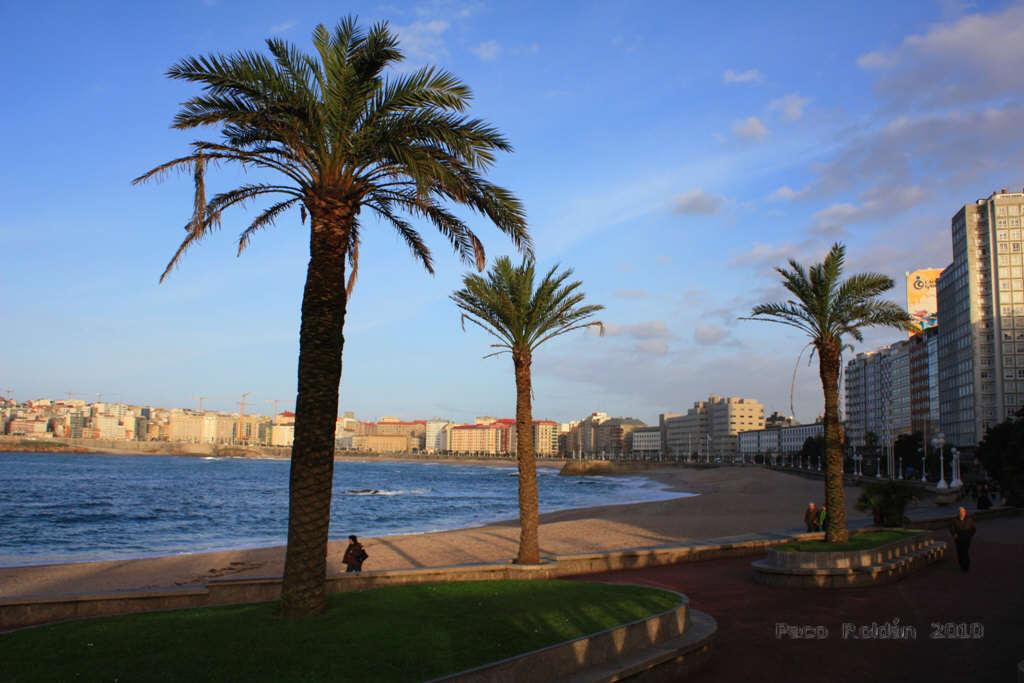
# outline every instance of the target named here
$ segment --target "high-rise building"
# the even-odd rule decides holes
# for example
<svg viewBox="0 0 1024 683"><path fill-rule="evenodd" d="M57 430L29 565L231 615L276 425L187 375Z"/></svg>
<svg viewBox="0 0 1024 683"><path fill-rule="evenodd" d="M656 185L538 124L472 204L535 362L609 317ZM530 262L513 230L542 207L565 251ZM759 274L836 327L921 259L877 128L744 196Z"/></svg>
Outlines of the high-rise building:
<svg viewBox="0 0 1024 683"><path fill-rule="evenodd" d="M1024 192L1009 192L1004 189L960 209L951 219L953 262L943 270L938 282L938 314L939 420L948 444L971 451L990 427L1012 415L1024 405L1024 232Z"/></svg>
<svg viewBox="0 0 1024 683"><path fill-rule="evenodd" d="M860 353L848 362L844 376L846 415L845 426L848 445L859 451L870 445L890 447L900 435L912 433L913 427L914 394L922 389L914 382L925 381L924 400L928 400L928 359L925 346L924 355L914 353L914 348L922 345L917 336L868 352ZM910 369L915 362L915 373Z"/></svg>
<svg viewBox="0 0 1024 683"><path fill-rule="evenodd" d="M535 453L538 456L551 457L557 455L559 451L559 423L548 420L535 420L533 423L533 433Z"/></svg>
<svg viewBox="0 0 1024 683"><path fill-rule="evenodd" d="M628 454L631 450L631 433L635 430L646 426L644 422L630 417L615 417L603 421L596 428L595 452L600 455L614 456Z"/></svg>
<svg viewBox="0 0 1024 683"><path fill-rule="evenodd" d="M610 418L608 414L603 412L594 412L579 422L574 428L576 435L573 446L575 451L586 456L592 456L598 453L597 446L597 429L602 423Z"/></svg>
<svg viewBox="0 0 1024 683"><path fill-rule="evenodd" d="M732 458L738 454L737 435L742 432L763 429L765 425L764 405L754 399L711 395L706 401L695 402L685 415L662 416L659 422L664 425L666 453L672 456L725 457Z"/></svg>
<svg viewBox="0 0 1024 683"><path fill-rule="evenodd" d="M655 456L661 453L661 427L658 426L636 428L631 434L631 454L638 456Z"/></svg>
<svg viewBox="0 0 1024 683"><path fill-rule="evenodd" d="M938 327L929 327L909 339L909 359L910 409L911 432L922 434L925 438L929 438L939 430L938 347Z"/></svg>
<svg viewBox="0 0 1024 683"><path fill-rule="evenodd" d="M444 420L435 419L426 421L425 425L424 440L424 450L428 453L434 453L447 450L446 441L446 428L451 422Z"/></svg>

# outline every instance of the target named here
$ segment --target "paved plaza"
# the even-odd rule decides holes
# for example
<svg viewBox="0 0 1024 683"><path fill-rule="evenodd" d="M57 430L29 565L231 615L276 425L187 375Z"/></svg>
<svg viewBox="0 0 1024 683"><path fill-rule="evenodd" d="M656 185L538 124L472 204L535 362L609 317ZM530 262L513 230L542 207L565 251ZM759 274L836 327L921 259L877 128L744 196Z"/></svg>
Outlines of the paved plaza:
<svg viewBox="0 0 1024 683"><path fill-rule="evenodd" d="M964 683L1016 681L1016 664L1024 658L1024 516L996 518L981 523L972 548L970 573L961 573L952 544L943 560L902 581L877 587L841 590L776 588L755 584L750 563L756 556L707 561L593 575L581 578L603 581L637 583L668 588L688 594L692 607L711 614L719 623L718 639L712 660L693 680L722 682L761 680L824 683L955 681ZM936 532L939 540L949 540L948 533ZM885 639L887 624L894 638Z"/></svg>

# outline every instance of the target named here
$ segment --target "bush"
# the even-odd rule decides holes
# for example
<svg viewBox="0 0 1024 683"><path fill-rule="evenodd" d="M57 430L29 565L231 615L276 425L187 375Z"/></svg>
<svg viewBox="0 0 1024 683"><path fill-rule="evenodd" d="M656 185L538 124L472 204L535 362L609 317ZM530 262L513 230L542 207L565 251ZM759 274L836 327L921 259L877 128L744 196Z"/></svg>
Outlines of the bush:
<svg viewBox="0 0 1024 683"><path fill-rule="evenodd" d="M998 482L1007 504L1014 506L1024 506L1024 409L1016 416L994 426L987 431L977 450L976 456L990 476Z"/></svg>
<svg viewBox="0 0 1024 683"><path fill-rule="evenodd" d="M906 506L916 499L916 490L911 484L901 481L890 481L888 482L870 483L866 485L856 504L856 508L861 511L871 511L876 525L897 527L904 524Z"/></svg>

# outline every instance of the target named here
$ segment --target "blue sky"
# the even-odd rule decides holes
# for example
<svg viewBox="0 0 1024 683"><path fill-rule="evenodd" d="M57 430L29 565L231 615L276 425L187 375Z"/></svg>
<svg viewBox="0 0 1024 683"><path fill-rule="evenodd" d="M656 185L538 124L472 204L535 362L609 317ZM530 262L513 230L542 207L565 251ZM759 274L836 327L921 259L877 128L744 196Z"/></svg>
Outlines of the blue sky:
<svg viewBox="0 0 1024 683"><path fill-rule="evenodd" d="M358 3L194 1L170 3L5 3L0 7L5 105L0 114L5 134L0 242L0 388L20 399L75 394L157 405L194 405L193 396L208 396L207 406L230 410L244 391L262 412L294 402L299 302L306 261L306 230L295 213L258 237L243 257L235 259L233 243L250 213L228 214L223 230L192 251L164 285L156 280L182 236L192 197L187 177L134 189L129 179L185 150L193 135L170 130L169 121L193 87L164 78L166 68L186 55L262 48L264 38L277 34L308 50L311 28L351 12L365 21L388 20L400 34L409 67L431 63L451 69L474 89L473 112L506 132L517 151L500 159L492 176L524 199L540 263L572 266L592 301L604 304L609 335L571 334L542 349L535 362L535 415L565 421L599 410L654 421L659 412L683 409L711 393L749 396L788 413L790 376L803 339L786 328L736 320L754 304L782 296L770 269L788 257L817 260L836 238L848 243L851 268L883 271L898 280L892 298L903 302L903 271L949 263L949 218L961 205L1000 187L1024 186L1024 5L1017 3L508 3L486 2ZM341 404L364 418L382 416L467 418L514 413L514 383L507 358L483 360L489 341L476 330L461 331L457 312L447 298L466 269L424 225L439 268L434 278L422 271L388 228L369 225L362 248L360 281L348 313ZM810 421L822 408L815 367L800 366L795 397L797 418ZM491 256L512 252L509 243L489 225L474 223ZM226 188L238 175L226 170L210 175L210 189ZM899 338L896 332L870 334L868 347Z"/></svg>

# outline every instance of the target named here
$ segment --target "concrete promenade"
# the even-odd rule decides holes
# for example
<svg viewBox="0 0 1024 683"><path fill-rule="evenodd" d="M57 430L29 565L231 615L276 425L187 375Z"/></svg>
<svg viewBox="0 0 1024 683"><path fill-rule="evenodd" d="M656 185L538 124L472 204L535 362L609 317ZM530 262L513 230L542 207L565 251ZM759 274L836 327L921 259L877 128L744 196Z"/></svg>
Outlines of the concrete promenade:
<svg viewBox="0 0 1024 683"><path fill-rule="evenodd" d="M838 590L807 590L755 585L749 556L573 577L598 581L636 583L685 592L692 607L713 615L719 626L715 657L691 680L735 683L762 680L817 683L952 681L967 683L1014 681L1018 662L1024 658L1024 515L993 518L980 523L971 551L972 565L969 574L960 571L953 548L942 561L896 583L864 589ZM895 624L901 639L844 638L844 623L852 625L855 635L872 636L872 625ZM950 540L946 530L936 530L936 539Z"/></svg>

